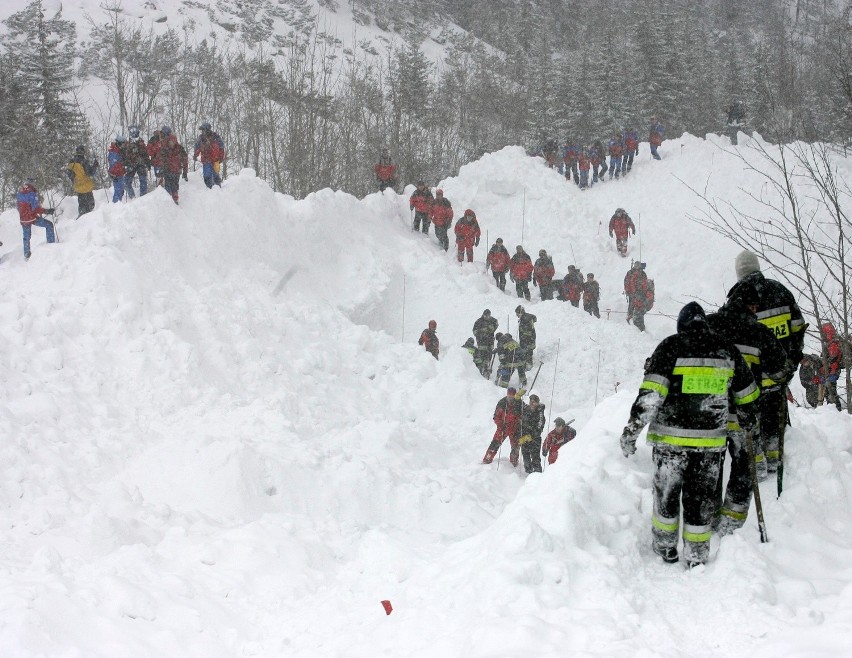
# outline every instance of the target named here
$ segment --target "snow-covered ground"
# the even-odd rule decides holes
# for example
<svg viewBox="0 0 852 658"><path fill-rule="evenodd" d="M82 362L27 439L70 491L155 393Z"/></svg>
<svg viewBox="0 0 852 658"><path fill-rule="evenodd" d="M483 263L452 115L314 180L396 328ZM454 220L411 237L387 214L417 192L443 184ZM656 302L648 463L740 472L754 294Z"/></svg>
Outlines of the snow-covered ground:
<svg viewBox="0 0 852 658"><path fill-rule="evenodd" d="M717 542L709 565L691 571L663 563L649 551L652 461L645 444L627 461L617 442L642 375L642 364L658 341L675 330L672 317L690 298L718 304L734 280L735 247L686 219L698 202L678 179L738 202L758 179L712 142L686 136L663 143L661 163L649 161L646 143L629 177L582 192L515 147L487 155L441 184L457 213L473 207L485 234L473 265L460 265L433 238L410 232L407 196L373 194L362 200L324 189L301 201L275 194L247 169L209 192L195 173L176 207L162 190L130 203L111 205L99 190L96 211L75 222L76 200L63 201L59 245L47 245L36 227L31 261L23 260L16 212L0 215L0 272L5 283L0 312L0 656L284 656L845 655L852 639L851 420L831 409L792 409L784 495L777 501L772 481L761 485L771 543L761 545L753 514L744 530ZM493 432L492 411L502 391L480 377L461 346L484 307L514 332L516 296L498 292L482 261L497 236L553 255L560 277L572 262L602 282L601 321L563 302L533 302L542 370L535 388L553 417L577 418L578 437L544 473L526 477L502 458L489 467L479 464ZM621 284L631 257L640 258L658 290L646 335L625 323ZM619 205L641 223L626 260L618 256L605 228ZM436 362L415 342L430 318L437 320L443 355Z"/></svg>

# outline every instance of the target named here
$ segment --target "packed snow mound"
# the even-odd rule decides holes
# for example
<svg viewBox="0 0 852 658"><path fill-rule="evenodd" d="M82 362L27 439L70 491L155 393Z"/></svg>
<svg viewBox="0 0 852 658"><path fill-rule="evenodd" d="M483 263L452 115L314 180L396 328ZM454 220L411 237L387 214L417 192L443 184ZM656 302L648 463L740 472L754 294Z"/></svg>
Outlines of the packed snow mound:
<svg viewBox="0 0 852 658"><path fill-rule="evenodd" d="M476 211L484 234L471 265L439 249L434 237L412 232L407 194L377 193L362 199L324 189L300 201L274 192L249 169L208 191L194 173L177 207L161 189L129 203L111 205L99 190L97 210L73 222L75 200L66 199L58 223L61 244L45 245L42 229L34 229L32 259L24 262L16 212L0 215L0 265L8 292L0 304L0 334L6 347L0 362L0 515L4 528L0 566L6 586L0 601L0 645L8 655L150 656L324 655L563 655L567 651L679 656L687 645L695 655L803 653L837 655L848 642L849 575L850 423L831 409L793 410L784 495L775 501L773 482L762 485L771 544L760 545L755 523L716 544L711 564L691 572L662 564L650 553L650 449L624 461L617 444L648 355L674 328L673 315L692 297L718 303L733 280L734 246L685 219L697 202L683 184L711 184L740 203L755 178L716 144L686 136L663 143L661 162L637 161L628 177L582 191L515 147L484 156L441 184L459 217L467 206ZM479 376L462 344L485 307L500 321L500 330L516 331L514 289L501 294L484 268L484 255L497 236L553 255L559 277L572 262L602 282L601 321L560 301L523 303L537 317L539 378L534 388L553 417L574 418L580 435L543 474L524 477L502 456L489 468L479 463L493 432L491 416L502 391ZM640 250L658 294L645 335L624 321L623 275ZM619 256L605 229L617 206L640 222L627 259ZM438 362L416 344L429 319L436 319L443 348ZM395 607L386 617L381 599Z"/></svg>

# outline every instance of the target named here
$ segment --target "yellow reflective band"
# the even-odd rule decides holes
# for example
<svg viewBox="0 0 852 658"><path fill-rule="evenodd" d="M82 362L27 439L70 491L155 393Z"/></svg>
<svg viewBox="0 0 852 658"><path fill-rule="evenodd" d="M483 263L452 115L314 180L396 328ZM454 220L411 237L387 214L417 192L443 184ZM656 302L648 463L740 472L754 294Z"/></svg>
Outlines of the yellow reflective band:
<svg viewBox="0 0 852 658"><path fill-rule="evenodd" d="M771 378L767 377L766 377L761 380L761 387L763 388L767 388L771 386L775 385L779 382L777 382Z"/></svg>
<svg viewBox="0 0 852 658"><path fill-rule="evenodd" d="M733 375L733 369L708 366L677 366L672 370L673 374L682 376L683 380L681 389L684 394L722 394L727 391L728 383Z"/></svg>
<svg viewBox="0 0 852 658"><path fill-rule="evenodd" d="M744 405L752 402L757 399L760 395L760 391L753 383L749 388L753 389L750 393L746 394L741 397L735 396L734 401L735 405ZM747 392L749 389L746 389Z"/></svg>
<svg viewBox="0 0 852 658"><path fill-rule="evenodd" d="M763 461L764 461L764 455L761 453L759 453L755 455L755 463L759 463Z"/></svg>
<svg viewBox="0 0 852 658"><path fill-rule="evenodd" d="M679 525L677 520L670 524L665 523L657 518L655 514L652 517L652 525L664 532L677 533Z"/></svg>
<svg viewBox="0 0 852 658"><path fill-rule="evenodd" d="M712 531L709 531L698 533L687 532L685 529L683 535L684 540L689 541L695 543L706 542L710 540L712 535Z"/></svg>
<svg viewBox="0 0 852 658"><path fill-rule="evenodd" d="M771 458L778 459L780 456L780 451L776 450L768 450L766 453L767 458Z"/></svg>
<svg viewBox="0 0 852 658"><path fill-rule="evenodd" d="M730 431L740 431L741 427L737 421L728 421L727 425L727 429Z"/></svg>
<svg viewBox="0 0 852 658"><path fill-rule="evenodd" d="M648 390L652 390L657 392L664 397L666 397L668 393L668 388L656 382L645 380L640 386L640 390L644 389Z"/></svg>
<svg viewBox="0 0 852 658"><path fill-rule="evenodd" d="M745 521L747 518L747 512L738 512L728 508L723 507L720 511L720 514L736 520Z"/></svg>
<svg viewBox="0 0 852 658"><path fill-rule="evenodd" d="M656 434L648 433L647 440L654 443L662 443L686 447L707 448L714 448L725 447L726 443L726 436L718 437L698 438Z"/></svg>
<svg viewBox="0 0 852 658"><path fill-rule="evenodd" d="M751 354L743 353L742 355L745 362L750 365L760 365L761 361L760 356Z"/></svg>

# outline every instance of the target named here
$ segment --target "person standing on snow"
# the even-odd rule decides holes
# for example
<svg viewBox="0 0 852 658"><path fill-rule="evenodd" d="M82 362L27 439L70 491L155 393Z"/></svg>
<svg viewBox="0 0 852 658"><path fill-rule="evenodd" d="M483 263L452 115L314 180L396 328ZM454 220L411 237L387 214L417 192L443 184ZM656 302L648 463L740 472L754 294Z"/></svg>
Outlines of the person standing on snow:
<svg viewBox="0 0 852 658"><path fill-rule="evenodd" d="M78 196L78 217L94 210L95 206L94 194L95 180L99 167L97 159L91 160L86 159L86 147L81 145L76 148L74 156L67 166L66 172L71 181L73 190Z"/></svg>
<svg viewBox="0 0 852 658"><path fill-rule="evenodd" d="M760 299L754 285L746 284L737 287L718 312L707 316L707 323L712 331L729 341L738 349L749 366L759 390L764 376L777 377L783 373L787 357L770 330L758 323L755 314ZM742 527L747 517L752 491L751 460L756 459L753 449L749 455L747 438L739 425L735 408L731 407L729 411L727 449L731 456L730 477L722 500L723 486L721 468L717 485L717 500L723 501L718 515L714 523L714 529L723 535ZM762 476L766 479L766 466L762 452L756 464L759 473L762 464ZM753 444L761 445L760 436L754 436ZM725 460L725 452L722 452L722 468Z"/></svg>
<svg viewBox="0 0 852 658"><path fill-rule="evenodd" d="M538 395L532 394L529 399L529 403L523 405L519 444L523 458L524 468L527 474L534 472L543 472L540 458L541 436L546 423L545 416L545 405L541 404Z"/></svg>
<svg viewBox="0 0 852 658"><path fill-rule="evenodd" d="M609 174L610 180L614 176L617 180L620 177L621 165L623 154L623 145L621 136L616 132L610 139L608 143L608 152L610 157Z"/></svg>
<svg viewBox="0 0 852 658"><path fill-rule="evenodd" d="M211 124L205 121L199 127L200 133L194 145L194 162L201 158L204 184L211 189L214 184L221 187L222 180L220 176L220 168L225 159L225 150L224 143L220 135L212 130Z"/></svg>
<svg viewBox="0 0 852 658"><path fill-rule="evenodd" d="M439 358L439 340L436 333L437 324L435 320L430 320L428 323L428 327L422 331L419 339L418 344L424 346L425 350L431 354L436 360Z"/></svg>
<svg viewBox="0 0 852 658"><path fill-rule="evenodd" d="M453 214L453 210L450 201L444 197L442 189L436 189L436 197L429 210L429 217L435 229L435 234L438 239L439 245L446 251L448 251L449 245L448 230L452 224Z"/></svg>
<svg viewBox="0 0 852 658"><path fill-rule="evenodd" d="M600 291L599 284L594 278L594 274L588 272L587 280L583 286L583 307L585 311L597 318L600 318L599 305Z"/></svg>
<svg viewBox="0 0 852 658"><path fill-rule="evenodd" d="M561 447L572 440L576 437L576 431L565 422L561 417L557 417L554 422L555 426L548 434L541 448L541 456L548 456L548 464L552 465L558 459L558 452Z"/></svg>
<svg viewBox="0 0 852 658"><path fill-rule="evenodd" d="M527 364L527 369L532 368L533 362L533 354L536 347L536 334L535 323L538 318L534 315L526 312L522 306L518 305L515 310L518 321L518 325L519 343Z"/></svg>
<svg viewBox="0 0 852 658"><path fill-rule="evenodd" d="M579 185L578 166L578 161L581 148L576 141L568 139L563 147L563 165L565 178L569 181L573 178L574 182Z"/></svg>
<svg viewBox="0 0 852 658"><path fill-rule="evenodd" d="M122 135L117 135L109 147L107 156L108 168L108 172L112 180L114 189L112 200L113 204L121 201L124 197L124 193L126 170L124 163L124 148L126 144L126 138Z"/></svg>
<svg viewBox="0 0 852 658"><path fill-rule="evenodd" d="M645 271L645 263L638 261L634 261L624 280L624 291L628 301L627 322L632 322L641 331L645 331L644 316L649 309L649 281Z"/></svg>
<svg viewBox="0 0 852 658"><path fill-rule="evenodd" d="M154 153L151 157L153 162L159 162L160 170L163 180L163 187L171 196L176 205L179 201L179 189L181 172L184 180L188 180L188 155L186 149L179 143L170 126L165 125L160 130L160 137L154 144Z"/></svg>
<svg viewBox="0 0 852 658"><path fill-rule="evenodd" d="M486 369L489 364L491 355L493 353L495 341L495 333L499 325L498 320L492 316L489 309L485 309L481 317L476 320L473 325L473 333L476 339L477 347L485 361ZM487 373L483 371L483 376L490 377L490 372Z"/></svg>
<svg viewBox="0 0 852 658"><path fill-rule="evenodd" d="M819 407L819 391L821 384L823 378L821 374L823 370L821 358L814 354L805 354L800 363L799 376L801 384L805 391L805 398L808 405L813 408Z"/></svg>
<svg viewBox="0 0 852 658"><path fill-rule="evenodd" d="M535 263L533 273L533 285L538 286L542 300L551 300L553 297L553 288L554 290L553 278L555 274L555 268L551 257L547 253L543 248L539 253L539 257Z"/></svg>
<svg viewBox="0 0 852 658"><path fill-rule="evenodd" d="M843 356L842 345L833 323L827 322L821 326L820 331L822 346L821 366L827 363L827 372L823 366L820 371L820 384L817 399L817 406L821 406L827 397L829 403L834 405L838 411L842 410L840 399L837 390L837 382L843 366Z"/></svg>
<svg viewBox="0 0 852 658"><path fill-rule="evenodd" d="M760 394L749 368L735 346L710 330L702 306L690 301L680 312L677 323L677 333L663 340L651 356L638 394L620 440L623 456L635 454L637 438L643 427L650 423L646 440L653 446L654 476L653 483L652 550L667 563L679 561L677 549L682 497L684 554L688 567L707 563L714 518L718 509L717 484L726 443L730 399L743 431L752 432L756 422L755 402Z"/></svg>
<svg viewBox="0 0 852 658"><path fill-rule="evenodd" d="M24 257L28 260L31 255L31 229L33 225L45 228L46 232L46 240L49 244L55 242L54 224L42 215L54 215L55 209L42 207L39 193L32 178L28 178L17 192L16 200L20 223L22 227Z"/></svg>
<svg viewBox="0 0 852 658"><path fill-rule="evenodd" d="M634 156L638 154L638 134L636 130L629 126L627 129L623 131L624 153L622 163L622 175L626 175L632 168Z"/></svg>
<svg viewBox="0 0 852 658"><path fill-rule="evenodd" d="M650 117L649 135L650 153L655 160L660 160L661 158L658 152L658 147L661 145L664 133L664 126L659 122L655 116Z"/></svg>
<svg viewBox="0 0 852 658"><path fill-rule="evenodd" d="M496 339L496 346L495 351L499 360L498 372L495 384L500 387L508 387L512 375L517 368L520 384L525 387L527 381L525 369L526 360L522 349L519 343L508 333L497 333L495 337Z"/></svg>
<svg viewBox="0 0 852 658"><path fill-rule="evenodd" d="M467 256L467 262L473 262L473 247L479 245L481 231L475 214L473 210L467 209L462 217L456 224L454 230L456 238L457 252L457 259L460 264L464 261L465 252Z"/></svg>
<svg viewBox="0 0 852 658"><path fill-rule="evenodd" d="M626 257L627 253L628 232L632 232L635 237L636 230L635 226L630 217L623 208L617 208L609 223L609 237L615 235L617 252L623 257Z"/></svg>
<svg viewBox="0 0 852 658"><path fill-rule="evenodd" d="M395 188L397 181L396 173L397 167L391 157L387 148L383 148L374 169L380 192L388 188Z"/></svg>
<svg viewBox="0 0 852 658"><path fill-rule="evenodd" d="M752 284L757 290L760 300L757 312L757 321L771 329L785 351L787 359L783 375L777 379L764 377L762 381L762 392L759 405L760 410L762 446L756 446L755 450L762 448L765 455L768 473L777 472L780 456L780 448L787 419L786 384L794 375L803 356L804 338L807 324L791 292L780 282L765 278L760 271L760 265L756 255L749 251L743 251L735 259L735 269L738 280L728 295L733 295L739 285Z"/></svg>
<svg viewBox="0 0 852 658"><path fill-rule="evenodd" d="M512 261L506 248L504 247L502 238L497 238L494 245L489 250L486 260L486 270L490 268L498 289L505 292L506 280L506 272L508 271Z"/></svg>
<svg viewBox="0 0 852 658"><path fill-rule="evenodd" d="M588 187L589 175L589 171L591 167L590 159L588 153L591 148L581 148L577 160L579 171L579 185L580 189L585 189Z"/></svg>
<svg viewBox="0 0 852 658"><path fill-rule="evenodd" d="M422 223L422 233L428 234L430 221L429 218L429 213L434 199L431 190L427 187L425 182L421 180L417 182L416 187L410 198L410 207L414 212L412 230L416 232L421 230Z"/></svg>
<svg viewBox="0 0 852 658"><path fill-rule="evenodd" d="M124 163L126 171L125 180L125 189L130 199L135 196L133 185L134 179L138 174L139 182L139 197L143 196L147 193L148 185L147 173L151 165L145 141L140 135L139 127L132 124L129 128L129 138L124 148Z"/></svg>
<svg viewBox="0 0 852 658"><path fill-rule="evenodd" d="M592 182L597 183L599 179L602 183L604 180L604 176L608 169L606 162L606 152L600 140L596 140L593 144L589 152L589 157L592 168Z"/></svg>
<svg viewBox="0 0 852 658"><path fill-rule="evenodd" d="M523 408L522 395L513 387L509 387L506 392L506 396L500 399L496 405L493 417L496 427L495 432L482 461L483 464L490 464L493 460L505 439L509 438L511 447L510 456L510 462L514 468L518 464L520 431Z"/></svg>
<svg viewBox="0 0 852 658"><path fill-rule="evenodd" d="M569 265L567 272L560 284L560 293L558 298L564 301L569 301L574 307L578 307L581 298L583 287L583 280L582 273L573 265Z"/></svg>
<svg viewBox="0 0 852 658"><path fill-rule="evenodd" d="M526 253L521 245L516 245L516 254L512 256L510 268L510 278L516 284L517 297L524 298L528 301L532 298L529 288L529 283L532 277L534 268L531 257Z"/></svg>

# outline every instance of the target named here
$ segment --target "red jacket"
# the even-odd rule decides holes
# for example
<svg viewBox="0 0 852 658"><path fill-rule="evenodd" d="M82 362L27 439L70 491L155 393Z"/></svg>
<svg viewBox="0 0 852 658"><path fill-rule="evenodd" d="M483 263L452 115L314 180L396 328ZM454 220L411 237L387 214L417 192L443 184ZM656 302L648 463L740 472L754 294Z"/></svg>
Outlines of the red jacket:
<svg viewBox="0 0 852 658"><path fill-rule="evenodd" d="M428 213L433 202L433 197L431 192L428 188L420 192L420 189L414 191L410 198L410 207L415 209L416 212L424 213Z"/></svg>
<svg viewBox="0 0 852 658"><path fill-rule="evenodd" d="M624 289L628 296L630 297L638 295L640 296L647 291L647 276L643 270L631 268L625 277L624 284Z"/></svg>
<svg viewBox="0 0 852 658"><path fill-rule="evenodd" d="M464 215L456 224L454 230L456 237L456 243L459 248L472 248L481 234L480 228L474 215Z"/></svg>
<svg viewBox="0 0 852 658"><path fill-rule="evenodd" d="M511 263L511 259L506 248L495 244L489 251L486 261L488 265L494 273L501 273L506 272L509 268Z"/></svg>
<svg viewBox="0 0 852 658"><path fill-rule="evenodd" d="M576 430L566 424L564 433L559 433L557 429L551 430L547 435L542 445L542 454L549 454L549 463L553 464L556 460L559 448L572 440L576 437Z"/></svg>
<svg viewBox="0 0 852 658"><path fill-rule="evenodd" d="M196 140L194 151L194 159L201 157L201 163L213 163L223 161L225 156L224 144L222 139L217 132L210 131L208 132L202 132L201 136Z"/></svg>
<svg viewBox="0 0 852 658"><path fill-rule="evenodd" d="M842 346L841 342L837 335L836 330L831 323L824 323L821 328L821 334L825 342L824 350L827 350L828 364L828 375L836 375L842 368L843 359Z"/></svg>
<svg viewBox="0 0 852 658"><path fill-rule="evenodd" d="M33 184L25 183L18 191L16 197L20 223L23 225L30 225L40 218L45 211L41 205L37 190Z"/></svg>
<svg viewBox="0 0 852 658"><path fill-rule="evenodd" d="M562 285L563 297L570 301L575 302L579 301L580 299L583 288L583 280L582 275L578 270L574 269L568 272L563 279Z"/></svg>
<svg viewBox="0 0 852 658"><path fill-rule="evenodd" d="M531 279L534 268L532 261L529 255L524 252L521 254L515 254L511 259L510 273L513 280L524 281L530 281Z"/></svg>
<svg viewBox="0 0 852 658"><path fill-rule="evenodd" d="M380 181L391 181L395 179L397 167L395 164L387 164L377 163L374 168L376 177Z"/></svg>
<svg viewBox="0 0 852 658"><path fill-rule="evenodd" d="M507 436L517 439L520 435L521 421L523 407L521 399L511 398L507 396L499 400L496 406L493 419L497 427L495 437L503 438Z"/></svg>
<svg viewBox="0 0 852 658"><path fill-rule="evenodd" d="M428 328L423 330L419 339L418 343L424 346L425 350L438 359L439 349L439 340L436 333L433 329Z"/></svg>
<svg viewBox="0 0 852 658"><path fill-rule="evenodd" d="M453 218L453 210L450 201L442 196L440 196L435 199L430 208L430 217L431 221L435 226L440 227L449 226Z"/></svg>
<svg viewBox="0 0 852 658"><path fill-rule="evenodd" d="M551 258L546 256L538 258L534 267L534 275L537 286L549 285L555 275L555 269Z"/></svg>
<svg viewBox="0 0 852 658"><path fill-rule="evenodd" d="M609 225L609 234L611 238L614 232L617 239L626 239L628 236L628 230L632 232L635 236L635 226L631 219L627 213L617 213L612 216Z"/></svg>
<svg viewBox="0 0 852 658"><path fill-rule="evenodd" d="M184 147L178 143L177 139L173 133L156 141L156 157L164 171L174 174L179 174L187 169L188 157L187 153ZM152 156L152 162L156 159Z"/></svg>
<svg viewBox="0 0 852 658"><path fill-rule="evenodd" d="M580 171L589 171L591 167L590 159L585 153L581 153L578 159L578 166Z"/></svg>
<svg viewBox="0 0 852 658"><path fill-rule="evenodd" d="M112 142L108 149L108 161L109 165L108 172L111 177L125 177L126 171L124 164L124 151L116 142Z"/></svg>

